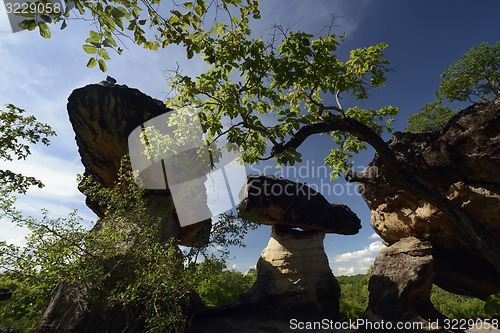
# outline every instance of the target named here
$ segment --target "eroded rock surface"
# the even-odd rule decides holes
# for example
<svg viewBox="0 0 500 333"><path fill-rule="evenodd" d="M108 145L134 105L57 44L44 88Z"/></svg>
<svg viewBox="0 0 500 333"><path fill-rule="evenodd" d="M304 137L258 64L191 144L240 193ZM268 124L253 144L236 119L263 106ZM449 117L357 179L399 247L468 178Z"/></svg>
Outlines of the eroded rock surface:
<svg viewBox="0 0 500 333"><path fill-rule="evenodd" d="M89 312L91 308L91 302L88 294L86 288L78 288L72 285L65 283L60 283L52 292L49 298L49 303L47 307L44 311L39 321L38 328L39 332L80 332L89 331L88 322L85 321L89 316ZM53 325L57 322L57 326Z"/></svg>
<svg viewBox="0 0 500 333"><path fill-rule="evenodd" d="M308 317L339 319L339 307L340 287L330 268L323 244L325 234L320 231L300 231L280 226L274 226L268 245L263 251L257 265L258 274L256 282L248 292L242 296L242 302L251 303L270 312L285 313L291 318Z"/></svg>
<svg viewBox="0 0 500 333"><path fill-rule="evenodd" d="M282 178L261 175L248 177L247 182L240 193L239 214L253 218L256 223L272 225L272 232L268 245L262 252L257 264L257 278L250 290L241 296L238 303L222 307L206 308L194 313L193 324L189 332L196 333L214 332L227 333L246 332L244 333L291 332L290 320L307 321L320 321L325 319L334 322L340 320L339 311L340 287L330 268L323 244L325 233L356 234L361 227L359 218L346 205L332 205L320 194L303 184L297 183ZM330 330L308 330L308 332L330 332Z"/></svg>
<svg viewBox="0 0 500 333"><path fill-rule="evenodd" d="M361 228L361 223L358 217L344 204L330 204L323 195L304 184L291 181L283 178L264 175L252 175L247 178L246 184L240 192L240 200L239 211L243 213L252 213L257 223L271 225L281 225L304 230L318 230L327 233L350 235L357 234Z"/></svg>
<svg viewBox="0 0 500 333"><path fill-rule="evenodd" d="M430 242L419 240L413 237L404 238L390 246L381 250L375 261L369 282L369 306L367 312L367 317L376 320L388 320L392 321L403 320L431 319L435 317L437 313L430 301L430 296L434 274L434 263L432 255L432 247Z"/></svg>
<svg viewBox="0 0 500 333"><path fill-rule="evenodd" d="M90 175L104 186L112 187L116 181L121 159L128 151L128 136L136 128L145 122L155 117L170 111L162 102L144 94L138 90L119 85L105 86L95 84L74 90L68 99L68 114L74 130L77 144L86 175ZM175 221L165 215L166 222L171 224L172 233L179 238L180 244L190 246L209 239L207 238L212 224L208 221L190 225L181 229L179 223L170 223ZM164 203L169 201L170 195L167 190L154 192L156 203ZM103 216L103 209L87 199L87 205L99 216ZM156 211L162 208L157 206Z"/></svg>
<svg viewBox="0 0 500 333"><path fill-rule="evenodd" d="M467 214L484 224L493 235L500 241L500 165L500 100L488 105L475 104L459 112L441 132L420 134L396 133L389 144L404 168L420 181L445 195L455 203L463 208ZM374 184L365 184L363 196L372 211L371 218L372 226L388 245L393 244L403 238L413 236L421 240L429 240L434 250L435 268L435 283L446 290L483 298L500 290L500 275L450 219L425 201L403 192L387 183L384 176L385 170L381 161L376 157L366 172L378 176Z"/></svg>

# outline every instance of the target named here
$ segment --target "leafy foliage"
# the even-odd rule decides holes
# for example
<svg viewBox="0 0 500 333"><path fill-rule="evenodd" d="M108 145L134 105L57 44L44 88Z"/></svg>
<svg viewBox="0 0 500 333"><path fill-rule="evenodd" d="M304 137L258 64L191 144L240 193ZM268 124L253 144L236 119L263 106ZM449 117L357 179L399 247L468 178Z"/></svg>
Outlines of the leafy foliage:
<svg viewBox="0 0 500 333"><path fill-rule="evenodd" d="M500 96L500 41L493 45L487 43L483 43L479 46L471 49L463 55L460 60L454 63L444 72L441 75L442 80L436 93L437 100L422 107L422 111L418 114L410 115L408 119L408 126L405 130L413 133L417 133L437 131L444 127L456 111L452 111L449 107L442 104L442 99L445 98L449 101L456 101L479 102L487 103L491 102Z"/></svg>
<svg viewBox="0 0 500 333"><path fill-rule="evenodd" d="M26 111L11 104L7 104L5 109L0 111L0 160L11 161L15 159L20 160L26 159L31 153L30 146L39 142L45 145L49 145L49 137L56 135L49 125L38 122L34 116L25 116ZM26 193L27 189L32 185L43 187L42 183L34 178L23 175L7 170L0 170L0 187L8 192Z"/></svg>
<svg viewBox="0 0 500 333"><path fill-rule="evenodd" d="M42 309L46 304L51 291L57 284L62 276L73 270L75 256L81 251L75 245L81 244L80 239L87 233L79 224L79 218L73 214L68 219L49 219L45 213L41 222L33 218L24 218L19 214L11 220L15 223L26 226L32 230L32 234L26 238L26 247L15 246L4 242L0 242L0 269L4 272L0 276L0 285L11 290L13 294L11 300L0 303L0 322L5 328L14 327L28 331L33 331ZM70 233L65 232L71 227Z"/></svg>
<svg viewBox="0 0 500 333"><path fill-rule="evenodd" d="M439 95L451 101L487 102L491 102L500 96L500 41L493 45L487 43L483 43L479 46L471 49L462 56L460 60L451 65L441 76L443 80L440 84L438 91Z"/></svg>
<svg viewBox="0 0 500 333"><path fill-rule="evenodd" d="M358 275L346 276L338 276L337 279L341 287L340 310L340 315L343 320L356 319L360 317L365 311L368 305L368 299L369 295L368 290L368 286L369 274L359 274Z"/></svg>
<svg viewBox="0 0 500 333"><path fill-rule="evenodd" d="M390 130L390 118L398 112L397 108L389 106L376 110L364 110L356 107L344 109L340 104L340 95L346 93L357 99L368 98L368 89L383 86L388 63L383 57L386 44L382 43L373 46L352 50L348 60L343 61L335 55L340 40L329 32L324 36L315 37L303 32L289 32L277 27L269 40L254 38L249 27L250 21L261 18L257 0L218 0L210 2L199 0L170 5L158 0L151 2L132 2L125 0L86 2L77 0L73 3L81 15L90 14L98 29L91 32L83 49L92 56L87 65L91 67L98 65L105 71L105 62L109 57L107 49L114 49L120 52L115 37L129 37L137 44L153 50L173 44L182 45L189 59L198 53L211 68L197 78L187 77L178 72L173 75L171 85L178 95L168 102L173 106L189 106L202 107L202 127L214 141L224 134L233 145L237 145L243 161L250 163L264 159L269 143L278 149L285 139L294 137L300 129L312 124L324 124L342 130L326 129L319 132L331 133L335 147L325 161L333 170L332 177L350 167L349 157L366 147L364 134L357 132L348 121L338 124L344 117L361 123L379 135L385 130ZM271 152L279 163L292 164L301 160L301 154L291 146ZM67 21L69 10L55 18L54 22ZM223 132L222 119L227 119L231 124L230 128ZM337 100L337 107L326 104L333 96ZM335 117L332 111L338 113L341 119Z"/></svg>
<svg viewBox="0 0 500 333"><path fill-rule="evenodd" d="M252 286L256 279L256 272L255 268L244 274L235 270L228 270L224 261L210 259L205 261L199 266L203 266L203 269L212 271L196 286L196 291L203 300L206 305L213 306L218 306L232 303L237 301L239 296L248 290Z"/></svg>
<svg viewBox="0 0 500 333"><path fill-rule="evenodd" d="M425 105L421 108L422 112L409 116L408 121L408 127L404 130L412 133L416 133L431 132L438 131L444 127L456 112L450 109L449 107L442 104L442 100L436 100L436 101L429 103Z"/></svg>
<svg viewBox="0 0 500 333"><path fill-rule="evenodd" d="M447 292L440 288L434 285L432 289L431 297L431 301L438 311L450 318L489 318L484 311L484 302L476 298L458 295Z"/></svg>
<svg viewBox="0 0 500 333"><path fill-rule="evenodd" d="M15 272L5 268L10 268L4 266L6 257L10 256L11 262L15 261L26 270L34 273L33 267L38 264L43 264L43 260L38 262L28 263L19 258L15 246L0 242L0 269L4 268L0 276L0 285L11 290L13 294L13 299L8 307L0 302L0 323L7 326L33 328L33 324L37 318L39 310L43 302L48 296L48 290L54 285L37 284L33 286L34 280L24 276L18 279ZM49 137L56 134L49 125L38 122L34 116L24 114L27 111L8 103L5 110L0 110L0 159L5 161L24 160L31 154L31 146L40 142L45 145L49 145ZM25 222L31 224L34 219L24 219L20 213L15 209L16 198L14 194L25 194L30 186L44 187L42 183L37 179L7 170L0 170L0 219L9 219L15 223ZM26 251L27 258L31 260L31 253ZM58 254L51 253L47 255L57 256Z"/></svg>
<svg viewBox="0 0 500 333"><path fill-rule="evenodd" d="M45 38L50 38L51 34L48 23L59 24L62 31L75 16L79 18L93 23L95 30L91 30L83 46L83 51L92 56L87 63L87 67L91 68L97 65L101 71L106 72L106 61L110 60L109 50L122 54L125 44L122 40L130 40L146 49L155 50L174 44L185 47L188 58L192 58L195 53L199 53L201 44L205 43L205 36L223 31L226 27L218 19L218 15L225 15L231 24L236 24L250 15L254 18L259 18L258 1L252 0L214 0L209 2L200 0L186 1L180 4L158 0L149 1L111 0L101 0L93 1L74 0L65 2L66 6L64 11L52 13L52 15L43 15L39 18L34 15L26 15L26 20L21 23L22 27L29 30L34 30L38 28L40 35ZM35 4L46 2L46 0L35 0ZM211 9L214 16L206 14ZM214 24L205 27L207 21Z"/></svg>
<svg viewBox="0 0 500 333"><path fill-rule="evenodd" d="M328 122L335 117L330 111L338 113L342 118L355 119L379 134L389 127L390 121L379 123L387 116L395 115L399 109L392 107L384 107L378 110L365 110L355 107L344 110L339 106L329 106L323 103L328 95L337 97L344 92L360 99L368 97L368 88L383 86L387 62L383 57L384 43L351 51L349 61L341 61L334 53L338 45L337 37L332 34L325 37L314 38L309 34L301 32L287 33L277 29L271 41L266 42L262 39L252 39L250 28L242 23L233 30L214 38L208 37L210 48L203 49L205 61L213 67L195 79L176 73L170 83L177 95L167 102L169 106L180 106L189 105L200 107L202 125L208 133L208 140L214 140L227 133L228 140L237 145L244 162L251 163L265 159L269 143L275 147L288 138L294 137L303 126ZM350 133L324 130L330 132L337 147L325 160L336 174L349 167L348 156L366 148L365 143ZM286 149L272 155L278 162L292 165L301 160L301 154L294 149ZM226 119L232 124L227 130L223 130L222 119Z"/></svg>
<svg viewBox="0 0 500 333"><path fill-rule="evenodd" d="M445 291L434 285L431 294L431 301L437 310L449 318L488 318L492 314L485 313L484 306L485 302L475 298L453 294ZM337 276L341 289L340 313L343 320L353 319L357 319L360 315L364 313L368 305L368 288L369 274L361 274L363 275L343 276Z"/></svg>
<svg viewBox="0 0 500 333"><path fill-rule="evenodd" d="M484 306L484 310L486 314L493 317L494 316L500 316L500 293L496 293L496 294L491 295L487 298Z"/></svg>
<svg viewBox="0 0 500 333"><path fill-rule="evenodd" d="M181 332L187 324L184 310L190 293L201 282L226 273L214 270L209 263L215 260L214 248L221 249L223 259L229 245L242 245L242 240L246 232L246 227L241 228L236 219L227 215L216 225L211 244L201 249L188 251L183 254L170 234L169 227L164 222L164 217L172 213L173 204L162 207L162 212L153 209L143 189L136 184L128 159L123 159L118 179L113 188L104 188L88 177L80 179L80 187L90 199L107 211L90 232L81 226L80 219L75 212L67 218L50 219L45 211L42 220L23 217L19 212L10 215L13 222L29 228L31 232L27 237L27 247L21 247L0 242L0 267L9 271L0 280L14 291L12 300L0 305L0 313L6 325L32 330L51 291L58 283L65 282L82 288L91 285L93 301L104 310L120 308L133 319L143 318L148 332ZM207 263L198 264L200 253L205 257L211 256ZM129 328L139 324L135 320L125 323Z"/></svg>

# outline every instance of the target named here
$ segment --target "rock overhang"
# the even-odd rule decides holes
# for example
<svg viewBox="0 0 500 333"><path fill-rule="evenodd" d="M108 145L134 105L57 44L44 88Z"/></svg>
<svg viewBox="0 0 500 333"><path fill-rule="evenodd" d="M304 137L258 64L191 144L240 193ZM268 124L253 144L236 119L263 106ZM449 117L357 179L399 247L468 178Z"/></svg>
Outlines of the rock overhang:
<svg viewBox="0 0 500 333"><path fill-rule="evenodd" d="M257 223L269 225L278 225L305 230L314 230L345 235L353 235L358 233L361 228L361 221L354 212L345 205L329 203L323 195L303 183L296 182L279 177L264 175L249 175L245 184L240 193L239 214L248 216Z"/></svg>

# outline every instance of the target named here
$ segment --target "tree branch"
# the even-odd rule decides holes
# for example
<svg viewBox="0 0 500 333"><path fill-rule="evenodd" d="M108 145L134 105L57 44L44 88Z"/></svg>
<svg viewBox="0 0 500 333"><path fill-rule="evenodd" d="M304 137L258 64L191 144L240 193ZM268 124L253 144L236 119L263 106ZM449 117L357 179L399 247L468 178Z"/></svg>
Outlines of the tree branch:
<svg viewBox="0 0 500 333"><path fill-rule="evenodd" d="M500 244L484 225L469 216L458 206L452 202L445 196L433 189L426 186L405 171L402 165L396 158L393 152L389 147L385 141L370 128L364 124L352 118L330 115L330 117L323 122L310 125L306 125L299 129L295 135L286 143L282 143L272 148L271 154L275 156L290 148L295 149L301 145L308 137L314 134L330 132L335 130L347 132L361 140L371 145L377 152L387 170L386 175L386 179L393 184L403 190L413 194L431 204L440 210L452 219L460 229L471 241L500 274L500 258L497 253L500 253Z"/></svg>

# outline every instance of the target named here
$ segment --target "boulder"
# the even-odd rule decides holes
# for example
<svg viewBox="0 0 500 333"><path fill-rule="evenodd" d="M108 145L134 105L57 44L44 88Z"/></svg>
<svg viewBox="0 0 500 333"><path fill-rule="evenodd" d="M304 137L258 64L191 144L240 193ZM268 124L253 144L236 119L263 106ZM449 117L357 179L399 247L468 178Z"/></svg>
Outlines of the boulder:
<svg viewBox="0 0 500 333"><path fill-rule="evenodd" d="M421 182L445 195L473 218L486 226L491 233L500 241L500 166L500 99L490 104L475 104L456 114L441 132L416 134L406 133L396 133L388 144L405 169ZM500 275L472 243L467 235L460 232L451 219L421 198L417 198L391 185L385 178L386 170L380 158L376 156L364 174L372 176L371 182L361 185L363 197L371 210L371 224L387 245L391 245L403 238L412 236L422 240L432 242L435 272L434 283L449 291L478 297L484 299L489 295L500 291Z"/></svg>
<svg viewBox="0 0 500 333"><path fill-rule="evenodd" d="M49 302L47 307L44 311L38 323L38 328L39 332L86 332L86 322L91 306L91 302L86 288L79 288L67 283L59 283L52 292L49 298Z"/></svg>
<svg viewBox="0 0 500 333"><path fill-rule="evenodd" d="M370 277L368 289L370 294L367 312L369 318L374 318L393 321L423 318L429 319L435 317L436 313L430 301L430 295L432 287L432 281L435 275L431 243L426 241L421 241L414 237L404 238L390 246L382 249L376 259Z"/></svg>
<svg viewBox="0 0 500 333"><path fill-rule="evenodd" d="M295 182L279 177L263 175L249 175L245 185L240 192L240 199L239 212L244 215L249 215L257 223L271 225L281 225L293 228L299 228L303 230L313 230L346 235L357 234L361 228L361 223L358 217L344 204L331 204L320 194L305 184Z"/></svg>

